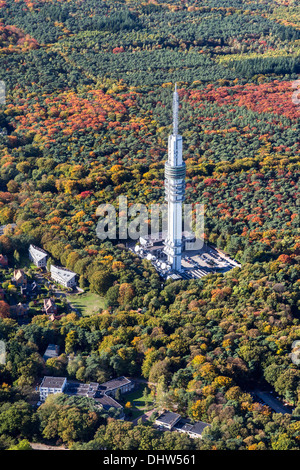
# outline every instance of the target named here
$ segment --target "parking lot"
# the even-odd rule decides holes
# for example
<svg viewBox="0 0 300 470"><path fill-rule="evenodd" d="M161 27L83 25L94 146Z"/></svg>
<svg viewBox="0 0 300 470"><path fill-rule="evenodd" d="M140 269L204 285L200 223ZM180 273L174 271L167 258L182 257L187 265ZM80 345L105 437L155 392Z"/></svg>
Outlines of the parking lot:
<svg viewBox="0 0 300 470"><path fill-rule="evenodd" d="M254 400L262 404L262 405L266 405L270 407L271 409L277 413L288 414L286 413L291 414L292 412L292 408L286 404L281 401L280 398L273 394L273 392L262 391L256 390L253 394L253 396Z"/></svg>
<svg viewBox="0 0 300 470"><path fill-rule="evenodd" d="M241 266L239 264L222 253L221 253L209 246L205 245L202 250L194 251L184 251L182 258L182 267L185 268L185 273L194 277L198 277L199 278L210 273L221 272L225 272L237 266Z"/></svg>

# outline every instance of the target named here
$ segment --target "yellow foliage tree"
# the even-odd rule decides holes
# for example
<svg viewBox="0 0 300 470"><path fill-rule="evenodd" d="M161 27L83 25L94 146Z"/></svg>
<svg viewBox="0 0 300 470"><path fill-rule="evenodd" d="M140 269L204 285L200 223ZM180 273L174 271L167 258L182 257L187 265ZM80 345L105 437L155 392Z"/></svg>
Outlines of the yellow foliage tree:
<svg viewBox="0 0 300 470"><path fill-rule="evenodd" d="M196 402L191 405L191 415L193 419L197 420L201 420L203 415L205 411L205 402L200 400L197 400Z"/></svg>

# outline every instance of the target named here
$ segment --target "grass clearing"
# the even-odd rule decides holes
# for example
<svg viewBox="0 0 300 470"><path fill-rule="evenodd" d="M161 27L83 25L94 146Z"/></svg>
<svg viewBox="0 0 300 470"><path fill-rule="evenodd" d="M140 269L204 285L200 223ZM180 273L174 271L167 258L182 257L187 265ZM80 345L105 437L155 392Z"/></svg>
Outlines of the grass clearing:
<svg viewBox="0 0 300 470"><path fill-rule="evenodd" d="M140 416L152 406L153 406L153 399L150 395L150 390L146 384L141 384L138 389L134 390L133 392L127 393L122 397L123 399L124 411L126 416L133 420ZM142 396L145 389L147 390L147 397ZM125 407L126 403L130 403L131 405L129 408Z"/></svg>
<svg viewBox="0 0 300 470"><path fill-rule="evenodd" d="M125 395L124 394L124 399L126 399L126 401L130 401L136 408L143 408L153 403L153 399L150 395L149 397L150 391L150 390L146 384L141 384L138 389L137 389L132 392ZM146 388L148 396L147 394L146 400L143 396L143 393Z"/></svg>
<svg viewBox="0 0 300 470"><path fill-rule="evenodd" d="M68 301L74 308L78 309L80 313L84 316L92 315L99 312L99 310L106 308L106 303L104 298L96 294L89 292L86 293L70 295L66 297Z"/></svg>

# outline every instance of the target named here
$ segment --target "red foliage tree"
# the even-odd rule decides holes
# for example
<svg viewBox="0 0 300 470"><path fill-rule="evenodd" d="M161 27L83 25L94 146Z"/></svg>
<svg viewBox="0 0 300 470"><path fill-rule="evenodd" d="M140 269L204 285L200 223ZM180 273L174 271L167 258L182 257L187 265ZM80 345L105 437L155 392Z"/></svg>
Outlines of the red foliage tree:
<svg viewBox="0 0 300 470"><path fill-rule="evenodd" d="M8 318L10 315L10 307L8 303L2 300L0 302L0 317L3 318Z"/></svg>

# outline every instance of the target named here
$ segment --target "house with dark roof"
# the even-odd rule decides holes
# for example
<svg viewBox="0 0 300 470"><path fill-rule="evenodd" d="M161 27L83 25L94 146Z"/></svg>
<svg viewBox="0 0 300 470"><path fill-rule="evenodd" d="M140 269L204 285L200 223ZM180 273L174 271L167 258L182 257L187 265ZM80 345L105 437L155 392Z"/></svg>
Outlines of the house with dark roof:
<svg viewBox="0 0 300 470"><path fill-rule="evenodd" d="M26 285L21 285L20 288L20 293L29 300L32 299L36 298L40 290L38 285L35 280L32 282L27 282Z"/></svg>
<svg viewBox="0 0 300 470"><path fill-rule="evenodd" d="M123 410L123 406L114 399L111 397L106 395L102 395L98 396L96 394L95 400L97 404L101 405L101 406L105 411L109 411L109 409L113 408L117 409L121 411ZM124 418L124 414L122 414L120 419L122 419Z"/></svg>
<svg viewBox="0 0 300 470"><path fill-rule="evenodd" d="M187 434L189 437L194 438L202 438L202 434L204 429L211 426L210 424L200 421L195 423L194 424L182 419L175 425L174 430L180 432Z"/></svg>
<svg viewBox="0 0 300 470"><path fill-rule="evenodd" d="M190 421L182 419L180 415L176 413L168 411L165 411L156 419L155 424L158 426L171 431L175 431L187 434L190 438L201 438L204 429L208 426L210 426L210 424L202 422L191 423Z"/></svg>
<svg viewBox="0 0 300 470"><path fill-rule="evenodd" d="M12 316L18 318L23 317L27 315L28 309L27 305L23 304L20 301L19 303L10 307L10 311Z"/></svg>
<svg viewBox="0 0 300 470"><path fill-rule="evenodd" d="M130 380L127 378L123 376L122 376L115 379L110 380L104 383L100 384L99 389L103 393L108 396L112 396L115 397L118 389L121 393L125 393L131 391L134 387L134 383Z"/></svg>
<svg viewBox="0 0 300 470"><path fill-rule="evenodd" d="M167 411L165 411L156 419L155 424L158 426L160 426L169 430L172 430L173 428L178 422L181 418L180 414L173 412Z"/></svg>

